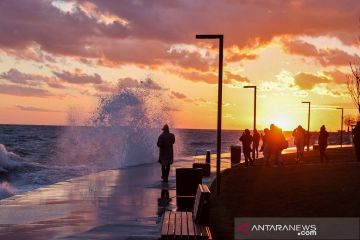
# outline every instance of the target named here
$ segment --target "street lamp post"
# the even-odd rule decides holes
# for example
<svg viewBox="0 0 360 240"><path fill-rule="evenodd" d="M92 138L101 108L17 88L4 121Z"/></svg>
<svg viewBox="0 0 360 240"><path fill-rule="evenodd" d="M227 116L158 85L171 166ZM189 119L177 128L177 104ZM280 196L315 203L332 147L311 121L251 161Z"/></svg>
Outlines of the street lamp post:
<svg viewBox="0 0 360 240"><path fill-rule="evenodd" d="M216 175L217 181L216 179L217 185L216 183L217 189L217 195L220 195L220 191L221 177L220 173L221 169L221 139L222 117L222 93L223 71L223 46L224 36L222 35L213 35L215 34L208 35L204 35L200 34L202 35L196 35L196 39L218 39L219 41L219 59L218 80L218 104L217 125L217 152L216 154L217 158Z"/></svg>
<svg viewBox="0 0 360 240"><path fill-rule="evenodd" d="M340 145L342 148L343 142L343 118L344 108L335 108L341 110L341 126L340 141Z"/></svg>
<svg viewBox="0 0 360 240"><path fill-rule="evenodd" d="M253 127L253 134L255 133L256 127L256 105L257 91L257 87L255 86L244 86L244 88L253 88L254 90L254 112ZM253 160L255 160L255 149L253 146L252 153Z"/></svg>
<svg viewBox="0 0 360 240"><path fill-rule="evenodd" d="M307 101L303 101L302 103L308 104L308 121L307 134L308 132L307 141L307 151L309 151L310 139L310 114L311 102Z"/></svg>

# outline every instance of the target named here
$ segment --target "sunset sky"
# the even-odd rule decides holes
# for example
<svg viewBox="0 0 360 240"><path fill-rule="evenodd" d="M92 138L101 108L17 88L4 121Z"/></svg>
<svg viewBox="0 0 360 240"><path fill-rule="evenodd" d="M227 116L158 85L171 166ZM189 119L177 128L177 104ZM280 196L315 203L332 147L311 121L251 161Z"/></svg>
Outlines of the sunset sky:
<svg viewBox="0 0 360 240"><path fill-rule="evenodd" d="M323 123L330 130L339 130L341 112L335 107L345 107L345 114L357 114L348 94L346 74L350 73L349 62L359 61L360 51L360 0L285 0L222 0L131 0L127 1L109 0L70 1L50 0L1 0L0 8L0 123L39 124L67 124L69 109L76 109L85 120L95 109L99 97L112 93L119 84L125 87L141 86L160 91L168 97L175 125L182 128L216 128L217 76L217 42L209 40L195 40L195 34L224 34L225 46L224 58L223 127L227 129L237 129L252 128L253 100L253 91L242 87L246 85L256 85L258 89L258 128L263 128L274 122L286 129L294 129L299 123L306 127L307 121L307 106L301 101L312 101L311 130L318 130Z"/></svg>

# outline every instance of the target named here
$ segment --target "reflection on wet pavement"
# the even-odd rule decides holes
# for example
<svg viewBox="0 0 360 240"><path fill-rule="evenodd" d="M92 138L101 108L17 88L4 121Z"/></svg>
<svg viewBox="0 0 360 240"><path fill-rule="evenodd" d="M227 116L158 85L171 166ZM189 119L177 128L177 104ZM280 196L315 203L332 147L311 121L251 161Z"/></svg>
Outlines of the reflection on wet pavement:
<svg viewBox="0 0 360 240"><path fill-rule="evenodd" d="M69 239L126 239L130 236L140 239L155 239L159 236L160 224L159 212L163 206L158 206L158 200L161 196L162 186L158 178L159 174L159 164L151 164L125 169L104 171L62 182L21 195L16 196L0 201L0 236L4 239L52 239L56 238ZM171 179L170 183L165 186L170 196L174 194L174 179Z"/></svg>

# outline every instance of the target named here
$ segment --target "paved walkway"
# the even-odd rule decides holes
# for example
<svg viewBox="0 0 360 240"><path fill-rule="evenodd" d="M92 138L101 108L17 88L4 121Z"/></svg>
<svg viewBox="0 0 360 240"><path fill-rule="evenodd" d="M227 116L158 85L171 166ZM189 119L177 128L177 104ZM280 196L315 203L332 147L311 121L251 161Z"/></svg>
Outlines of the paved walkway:
<svg viewBox="0 0 360 240"><path fill-rule="evenodd" d="M157 163L117 170L104 171L62 182L19 195L0 201L0 237L7 240L18 239L122 239L158 239L160 232L160 217L165 208L158 206L158 200L161 195L161 190L168 190L171 198L175 196L175 179L174 175L176 167L190 167L192 163L192 157L178 161L173 166L168 184L163 184L159 181L160 169ZM222 169L230 167L229 154L224 154L222 162ZM209 184L214 177L215 163L215 157L212 157L212 176L203 180ZM176 205L175 198L167 208L174 209ZM293 152L294 148L286 151Z"/></svg>
<svg viewBox="0 0 360 240"><path fill-rule="evenodd" d="M125 169L105 171L59 183L24 194L0 201L0 238L5 239L112 239L129 239L129 235L136 239L155 239L160 233L159 214L162 209L158 207L157 200L161 195L161 187L170 189L173 183L168 186L162 186L158 179L159 172L158 163ZM169 190L173 195L173 190Z"/></svg>

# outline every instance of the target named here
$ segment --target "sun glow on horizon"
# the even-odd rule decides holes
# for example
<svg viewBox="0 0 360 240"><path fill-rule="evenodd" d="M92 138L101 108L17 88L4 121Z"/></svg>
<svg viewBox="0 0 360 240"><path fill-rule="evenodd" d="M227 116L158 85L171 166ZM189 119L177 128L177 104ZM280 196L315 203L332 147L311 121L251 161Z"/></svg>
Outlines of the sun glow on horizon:
<svg viewBox="0 0 360 240"><path fill-rule="evenodd" d="M268 123L268 127L270 124L274 124L279 127L283 129L284 130L292 130L294 127L295 123L294 119L290 119L292 118L285 114L280 114L275 116L269 117Z"/></svg>

